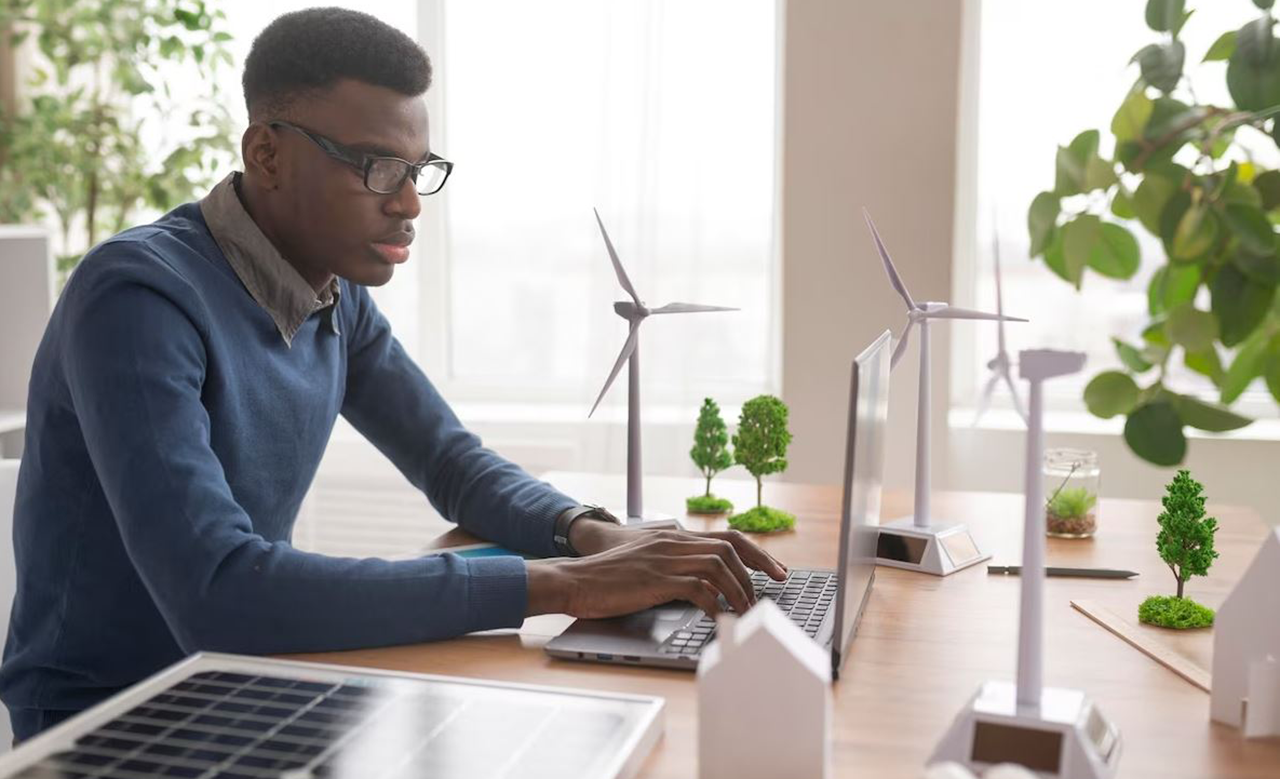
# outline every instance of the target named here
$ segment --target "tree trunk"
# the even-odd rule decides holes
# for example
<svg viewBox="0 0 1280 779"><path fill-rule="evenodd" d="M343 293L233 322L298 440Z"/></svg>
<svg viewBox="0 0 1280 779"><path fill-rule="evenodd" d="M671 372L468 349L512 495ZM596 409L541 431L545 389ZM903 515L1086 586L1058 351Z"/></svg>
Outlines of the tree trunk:
<svg viewBox="0 0 1280 779"><path fill-rule="evenodd" d="M705 496L709 498L711 497L710 487L712 478L712 476L708 475L706 477L706 491Z"/></svg>
<svg viewBox="0 0 1280 779"><path fill-rule="evenodd" d="M757 507L762 507L762 478L759 476L756 477L757 483Z"/></svg>
<svg viewBox="0 0 1280 779"><path fill-rule="evenodd" d="M1184 584L1184 578L1179 577L1177 581L1177 596L1180 600L1183 596Z"/></svg>

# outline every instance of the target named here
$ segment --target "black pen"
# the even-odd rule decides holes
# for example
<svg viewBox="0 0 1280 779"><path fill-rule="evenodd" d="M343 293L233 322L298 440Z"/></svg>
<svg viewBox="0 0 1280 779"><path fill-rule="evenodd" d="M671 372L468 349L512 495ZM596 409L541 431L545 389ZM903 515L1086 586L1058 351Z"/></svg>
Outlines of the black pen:
<svg viewBox="0 0 1280 779"><path fill-rule="evenodd" d="M1140 575L1136 572L1127 570L1057 567L1046 567L1045 572L1047 576L1114 579L1128 579ZM1019 575L1021 566L993 566L988 566L988 574Z"/></svg>

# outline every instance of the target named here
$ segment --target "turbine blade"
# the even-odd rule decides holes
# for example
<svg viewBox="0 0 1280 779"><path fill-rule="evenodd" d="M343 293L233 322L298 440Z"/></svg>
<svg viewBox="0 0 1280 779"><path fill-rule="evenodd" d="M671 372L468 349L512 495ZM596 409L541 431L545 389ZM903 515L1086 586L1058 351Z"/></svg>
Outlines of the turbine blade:
<svg viewBox="0 0 1280 779"><path fill-rule="evenodd" d="M1003 377L1005 382L1008 386L1011 393L1013 403L1015 410L1025 423L1023 424L1029 424L1028 414L1024 407L1016 386L1012 378L1007 366L1003 371Z"/></svg>
<svg viewBox="0 0 1280 779"><path fill-rule="evenodd" d="M891 370L897 365L899 361L905 353L911 331L915 324L915 320L909 320L907 325L904 329L901 337L891 357Z"/></svg>
<svg viewBox="0 0 1280 779"><path fill-rule="evenodd" d="M650 314L692 313L699 312L736 311L740 309L735 308L676 302L670 303L659 308L650 310Z"/></svg>
<svg viewBox="0 0 1280 779"><path fill-rule="evenodd" d="M619 283L631 297L637 306L642 306L641 301L637 294L624 269L597 210L593 209Z"/></svg>
<svg viewBox="0 0 1280 779"><path fill-rule="evenodd" d="M630 323L629 335L603 387L589 413L588 418L592 416L618 374L624 363L629 359L636 348L638 338L639 320Z"/></svg>
<svg viewBox="0 0 1280 779"><path fill-rule="evenodd" d="M924 317L932 319L960 319L1006 321L1027 322L1027 319L957 307L948 305L944 308L932 311L924 311Z"/></svg>
<svg viewBox="0 0 1280 779"><path fill-rule="evenodd" d="M980 398L979 405L972 426L976 427L978 423L989 407L992 396L997 383L1001 378L1001 374L997 372L992 374L985 386Z"/></svg>
<svg viewBox="0 0 1280 779"><path fill-rule="evenodd" d="M997 313L1003 316L1002 283L1002 277L999 250L999 236L997 230L994 235L993 250L997 299ZM1004 324L1001 320L998 326L998 351L1001 355L1006 353L1006 345Z"/></svg>
<svg viewBox="0 0 1280 779"><path fill-rule="evenodd" d="M864 206L863 211L864 217L872 234L873 240L892 285L908 305L909 310L918 308L897 272L888 252L867 210Z"/></svg>

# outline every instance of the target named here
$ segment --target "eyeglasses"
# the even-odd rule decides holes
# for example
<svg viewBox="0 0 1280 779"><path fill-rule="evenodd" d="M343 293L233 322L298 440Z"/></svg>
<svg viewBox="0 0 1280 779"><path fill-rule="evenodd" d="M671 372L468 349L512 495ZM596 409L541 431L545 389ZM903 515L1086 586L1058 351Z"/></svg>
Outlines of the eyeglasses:
<svg viewBox="0 0 1280 779"><path fill-rule="evenodd" d="M319 134L286 121L276 120L267 123L271 128L284 127L302 135L314 143L329 156L362 171L365 188L377 194L393 194L401 190L407 178L412 178L419 195L425 196L434 194L442 189L453 168L454 164L433 153L425 160L415 163L397 157L371 155L340 144Z"/></svg>

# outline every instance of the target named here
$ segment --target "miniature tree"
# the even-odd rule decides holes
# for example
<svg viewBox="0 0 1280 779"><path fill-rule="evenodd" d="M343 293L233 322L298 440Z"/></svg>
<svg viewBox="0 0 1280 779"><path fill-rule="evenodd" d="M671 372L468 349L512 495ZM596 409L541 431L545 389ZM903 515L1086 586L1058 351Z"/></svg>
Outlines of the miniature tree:
<svg viewBox="0 0 1280 779"><path fill-rule="evenodd" d="M737 463L742 464L757 480L757 507L729 518L729 524L736 529L751 532L768 532L794 528L795 515L762 505L762 476L783 472L787 468L786 450L793 437L787 429L788 409L782 401L770 395L762 395L748 401L742 408L737 432L733 435L734 456Z"/></svg>
<svg viewBox="0 0 1280 779"><path fill-rule="evenodd" d="M734 464L733 456L727 447L729 440L726 425L721 416L720 409L713 399L706 398L700 412L694 436L694 445L690 452L692 460L706 479L705 495L691 497L686 500L687 510L691 513L717 514L732 511L733 505L729 500L714 496L711 492L711 482L714 476Z"/></svg>
<svg viewBox="0 0 1280 779"><path fill-rule="evenodd" d="M1167 487L1167 493L1162 500L1164 510L1158 517L1160 529L1155 542L1159 553L1176 578L1176 596L1151 596L1139 606L1139 619L1144 622L1173 628L1204 627L1212 624L1214 614L1212 610L1183 597L1185 582L1192 576L1205 576L1218 554L1214 549L1214 537L1217 527L1216 518L1205 516L1205 498L1202 494L1203 486L1182 469Z"/></svg>

